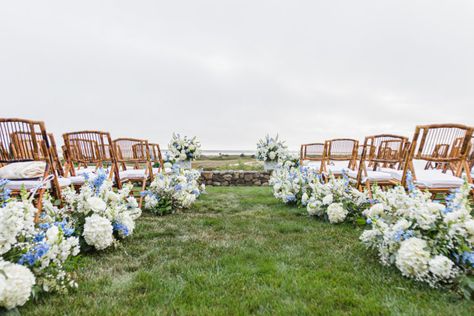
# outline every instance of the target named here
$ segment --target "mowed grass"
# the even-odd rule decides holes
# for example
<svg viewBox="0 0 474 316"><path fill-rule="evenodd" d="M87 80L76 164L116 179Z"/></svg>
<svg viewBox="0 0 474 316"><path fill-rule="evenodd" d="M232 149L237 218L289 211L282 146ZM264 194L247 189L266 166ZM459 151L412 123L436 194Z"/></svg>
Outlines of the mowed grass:
<svg viewBox="0 0 474 316"><path fill-rule="evenodd" d="M139 220L135 235L118 249L85 256L78 272L80 288L67 296L52 295L27 304L21 311L24 315L242 315L252 314L273 315L402 315L473 315L474 303L460 299L452 293L435 290L402 277L395 269L382 267L373 253L367 251L359 242L360 229L348 224L332 225L307 217L304 210L283 205L273 198L270 188L231 187L227 188L208 188L208 192L188 211L163 217L155 217L146 214Z"/></svg>

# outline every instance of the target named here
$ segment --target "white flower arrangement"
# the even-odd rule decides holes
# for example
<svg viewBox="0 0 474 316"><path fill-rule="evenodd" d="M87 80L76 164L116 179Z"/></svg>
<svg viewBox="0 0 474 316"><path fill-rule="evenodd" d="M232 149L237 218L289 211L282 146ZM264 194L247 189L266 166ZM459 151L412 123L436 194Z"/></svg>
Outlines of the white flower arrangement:
<svg viewBox="0 0 474 316"><path fill-rule="evenodd" d="M304 167L294 167L293 163L288 162L276 169L271 176L269 183L273 188L273 193L276 198L284 202L289 204L293 203L306 205L308 198L308 194L310 191L310 184L318 180L318 175L314 170Z"/></svg>
<svg viewBox="0 0 474 316"><path fill-rule="evenodd" d="M78 193L71 189L63 189L63 195L67 203L62 214L73 222L77 230L77 235L84 238L86 244L93 247L97 250L103 250L115 244L119 239L123 239L131 235L135 227L135 220L141 215L141 211L135 198L129 195L133 188L132 184L124 184L122 189L115 192L112 187L112 182L107 179L107 175L102 169L95 176L87 180Z"/></svg>
<svg viewBox="0 0 474 316"><path fill-rule="evenodd" d="M256 156L257 160L267 162L277 162L282 159L288 157L288 152L287 147L283 141L280 141L278 135L274 138L267 135L262 139L258 140L257 147L257 152Z"/></svg>
<svg viewBox="0 0 474 316"><path fill-rule="evenodd" d="M0 212L0 242L1 246L0 259L1 264L0 281L3 291L0 295L0 306L9 309L22 305L28 300L34 284L38 292L66 292L71 288L75 288L77 285L69 271L65 268L65 264L79 253L79 238L72 236L74 230L65 222L58 222L51 218L51 223L43 223L35 224L34 220L37 210L33 205L30 199L26 199L26 195L23 195L22 200L4 199ZM46 197L42 208L58 213L58 209L53 206ZM20 277L16 272L25 275ZM16 289L10 288L13 283Z"/></svg>
<svg viewBox="0 0 474 316"><path fill-rule="evenodd" d="M345 175L343 179L337 179L330 175L328 182L323 182L319 176L317 181L310 182L310 195L306 203L308 214L312 216L318 216L328 220L332 224L340 223L346 221L357 222L361 217L361 207L369 202L366 194L357 190L349 184L349 181Z"/></svg>
<svg viewBox="0 0 474 316"><path fill-rule="evenodd" d="M162 215L184 209L189 208L205 190L204 184L199 185L198 180L200 176L200 172L196 170L187 170L176 168L173 169L170 173L162 174L158 174L152 182L148 191L143 192L145 203L145 209L155 214Z"/></svg>
<svg viewBox="0 0 474 316"><path fill-rule="evenodd" d="M383 265L395 265L404 276L428 283L432 288L453 283L457 277L473 272L474 264L474 221L471 215L470 194L471 187L466 183L463 187L449 195L446 201L446 205L434 202L430 199L431 194L420 191L410 184L408 194L403 187L396 187L386 191L374 188L373 195L373 205L366 209L363 213L371 227L363 232L360 239L367 247L376 250Z"/></svg>
<svg viewBox="0 0 474 316"><path fill-rule="evenodd" d="M189 138L186 136L182 137L178 134L173 133L172 138L168 146L168 149L171 154L172 158L176 161L191 161L197 159L201 154L201 145L199 141L198 141L196 137Z"/></svg>

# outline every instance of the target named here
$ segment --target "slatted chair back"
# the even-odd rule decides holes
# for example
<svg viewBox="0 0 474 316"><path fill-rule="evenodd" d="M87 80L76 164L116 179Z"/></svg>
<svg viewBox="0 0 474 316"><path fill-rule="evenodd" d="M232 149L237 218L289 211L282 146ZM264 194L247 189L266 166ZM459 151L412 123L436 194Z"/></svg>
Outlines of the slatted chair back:
<svg viewBox="0 0 474 316"><path fill-rule="evenodd" d="M421 125L416 127L409 153L408 153L401 183L405 183L407 171L411 171L416 180L416 173L413 164L413 160L423 160L431 163L436 169L442 169L445 173L449 167L455 177L460 177L463 172L467 172L468 180L472 182L467 161L467 157L473 133L473 128L471 127L459 124L434 124L430 125Z"/></svg>
<svg viewBox="0 0 474 316"><path fill-rule="evenodd" d="M143 166L152 174L152 167L150 155L149 145L147 140L136 139L130 138L120 138L114 140L113 143L117 158L117 162L121 165L123 170L127 170L127 165L133 165L133 168L138 169Z"/></svg>
<svg viewBox="0 0 474 316"><path fill-rule="evenodd" d="M388 134L379 134L365 137L362 154L360 160L356 181L358 189L362 189L363 178L366 183L367 188L370 192L371 181L386 182L384 185L391 184L390 180L385 180L376 175L369 176L368 170L376 171L380 168L384 168L401 169L408 145L408 138L403 136Z"/></svg>
<svg viewBox="0 0 474 316"><path fill-rule="evenodd" d="M0 165L6 165L17 162L40 161L45 161L45 170L43 175L43 179L53 174L52 185L53 194L58 198L62 195L57 177L58 175L54 167L53 160L51 155L50 144L44 123L40 121L36 121L14 118L10 119L0 118ZM40 213L42 196L44 192L44 188L38 189L38 207ZM14 194L19 192L13 192Z"/></svg>
<svg viewBox="0 0 474 316"><path fill-rule="evenodd" d="M301 145L300 154L300 161L303 165L303 161L307 160L312 161L321 161L324 159L325 145L324 143L312 143L308 144L303 144Z"/></svg>
<svg viewBox="0 0 474 316"><path fill-rule="evenodd" d="M62 151L67 155L68 165L68 169L74 177L75 175L75 167L84 167L93 166L97 168L101 167L106 168L111 167L109 177L115 176L116 184L120 189L121 185L119 174L113 143L110 134L107 132L95 131L80 131L78 132L72 132L63 134L64 144L65 150Z"/></svg>
<svg viewBox="0 0 474 316"><path fill-rule="evenodd" d="M49 145L44 143L42 132L35 132L36 142L40 145L38 149L39 149L37 156L42 160L46 159L50 155L55 169L60 176L63 176L64 174L62 166L57 150L55 139L53 133L48 133L47 136L49 141ZM16 131L11 134L12 144L11 142L12 152L17 158L22 158L27 157L31 155L31 151L35 148L34 144L34 140L29 132L24 132ZM49 152L43 152L49 148Z"/></svg>
<svg viewBox="0 0 474 316"><path fill-rule="evenodd" d="M155 166L159 165L158 169L161 170L165 169L164 168L164 164L161 151L159 144L155 143L151 143L147 144L149 145L150 158L154 166Z"/></svg>
<svg viewBox="0 0 474 316"><path fill-rule="evenodd" d="M343 138L339 139L326 140L325 144L325 150L322 171L327 172L326 168L328 164L332 161L348 161L348 168L355 170L357 163L358 152L359 146L359 141L354 139Z"/></svg>

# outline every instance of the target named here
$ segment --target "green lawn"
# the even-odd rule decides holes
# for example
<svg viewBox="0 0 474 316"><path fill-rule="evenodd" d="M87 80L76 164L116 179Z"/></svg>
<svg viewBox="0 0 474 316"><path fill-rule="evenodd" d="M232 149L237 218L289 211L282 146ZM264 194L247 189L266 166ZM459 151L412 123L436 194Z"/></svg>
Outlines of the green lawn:
<svg viewBox="0 0 474 316"><path fill-rule="evenodd" d="M361 230L349 225L332 225L307 217L304 210L285 206L272 197L271 188L208 188L208 192L190 211L163 217L154 217L145 214L139 222L135 235L118 249L84 257L82 266L78 273L80 288L67 296L55 295L28 304L20 311L25 315L227 315L264 314L269 315L350 314L391 315L466 315L474 313L474 303L460 299L452 293L433 289L403 278L396 270L381 266L374 255L366 250L357 240Z"/></svg>

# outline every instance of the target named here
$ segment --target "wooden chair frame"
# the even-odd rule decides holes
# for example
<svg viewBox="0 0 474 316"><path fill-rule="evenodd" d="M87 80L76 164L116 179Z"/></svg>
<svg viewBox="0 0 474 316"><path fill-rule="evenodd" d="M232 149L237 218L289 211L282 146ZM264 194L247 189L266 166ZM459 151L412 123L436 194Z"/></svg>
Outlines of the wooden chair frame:
<svg viewBox="0 0 474 316"><path fill-rule="evenodd" d="M44 161L46 164L44 173L41 179L44 179L51 175L53 175L51 188L55 197L61 199L61 189L58 180L58 173L55 166L49 139L46 130L44 122L15 118L0 118L0 165L5 165L16 162L39 161ZM42 199L47 187L42 187L37 190L38 195L37 202L37 207L38 211L34 220L38 220L40 214L42 209ZM12 194L16 195L20 193L20 190L13 190Z"/></svg>
<svg viewBox="0 0 474 316"><path fill-rule="evenodd" d="M473 135L473 128L462 124L433 124L431 125L420 125L416 127L412 142L408 153L406 156L401 183L406 186L406 177L409 170L412 174L414 181L416 181L416 172L413 164L413 160L422 160L433 163L434 165L443 166L441 171L445 173L450 168L454 176L459 177L465 172L468 182L472 183L467 157L470 146L470 142ZM450 192L451 188L421 188L427 189L434 194ZM447 155L439 155L439 148L445 144L451 144Z"/></svg>
<svg viewBox="0 0 474 316"><path fill-rule="evenodd" d="M308 144L302 144L300 150L300 165L302 165L305 160L322 162L324 160L325 148L325 144L323 143L310 143ZM317 149L316 150L316 154L307 153L313 148Z"/></svg>
<svg viewBox="0 0 474 316"><path fill-rule="evenodd" d="M363 177L368 176L367 168L368 169L376 172L379 167L392 168L397 170L401 170L407 152L409 147L409 143L408 138L403 136L390 134L380 134L365 137L362 154L361 154L356 181L356 185L359 190L363 190ZM391 180L386 181L381 181L376 184L383 186L391 186L397 184L397 181ZM370 192L372 183L368 179L365 183L365 188Z"/></svg>
<svg viewBox="0 0 474 316"><path fill-rule="evenodd" d="M162 172L164 169L164 163L160 147L158 143L149 143L150 158L152 163L154 164L159 163L159 172Z"/></svg>
<svg viewBox="0 0 474 316"><path fill-rule="evenodd" d="M93 165L96 169L102 167L106 167L110 165L111 169L109 175L109 179L115 178L116 186L121 189L122 185L120 179L119 172L111 136L108 132L96 131L87 130L89 131L84 131L72 132L63 134L64 144L64 148L63 150L66 160L65 174L76 176L75 170L75 166L82 167L86 167Z"/></svg>
<svg viewBox="0 0 474 316"><path fill-rule="evenodd" d="M338 139L325 140L325 145L324 158L321 164L321 173L328 173L327 166L331 161L348 161L348 168L354 170L356 169L357 165L358 150L359 146L359 141L354 139L346 138L338 138Z"/></svg>

